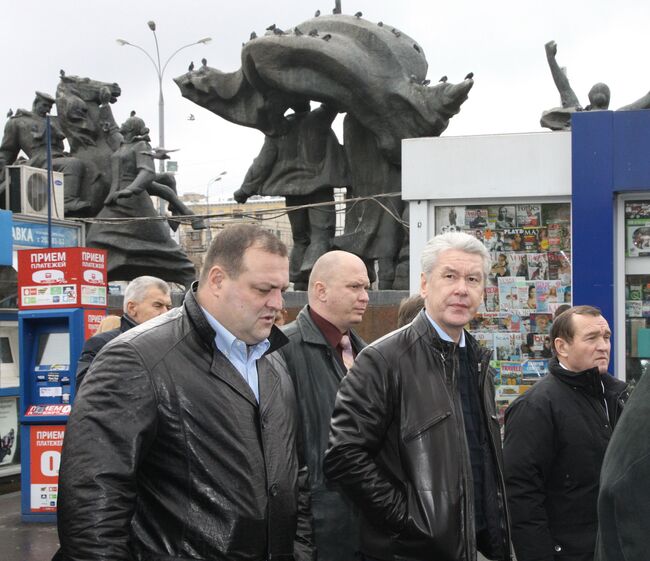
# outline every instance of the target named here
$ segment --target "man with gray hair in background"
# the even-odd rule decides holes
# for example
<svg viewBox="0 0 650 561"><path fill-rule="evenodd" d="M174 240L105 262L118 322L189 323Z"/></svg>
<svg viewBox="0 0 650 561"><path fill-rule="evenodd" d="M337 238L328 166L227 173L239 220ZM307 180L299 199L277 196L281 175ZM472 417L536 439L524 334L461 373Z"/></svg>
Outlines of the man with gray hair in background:
<svg viewBox="0 0 650 561"><path fill-rule="evenodd" d="M120 321L120 327L93 336L86 340L77 365L76 382L76 389L78 390L84 377L95 357L104 346L119 335L134 327L166 312L172 308L171 293L169 285L161 279L151 276L140 276L130 282L125 291L123 305L123 315Z"/></svg>
<svg viewBox="0 0 650 561"><path fill-rule="evenodd" d="M426 306L411 323L374 342L361 351L340 386L332 418L328 450L325 455L324 470L329 481L337 484L358 505L363 516L361 531L361 554L366 561L404 559L415 561L444 560L477 561L477 549L490 560L511 560L500 432L495 411L493 375L489 365L491 350L483 349L464 327L474 316L482 300L485 282L490 270L490 254L480 241L465 233L449 232L430 239L421 256L421 293Z"/></svg>

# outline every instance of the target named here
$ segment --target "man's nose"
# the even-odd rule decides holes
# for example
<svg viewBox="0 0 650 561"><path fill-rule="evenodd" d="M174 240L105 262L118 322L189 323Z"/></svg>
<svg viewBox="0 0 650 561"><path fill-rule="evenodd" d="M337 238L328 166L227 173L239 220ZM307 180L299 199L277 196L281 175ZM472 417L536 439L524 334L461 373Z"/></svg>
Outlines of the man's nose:
<svg viewBox="0 0 650 561"><path fill-rule="evenodd" d="M277 310L281 310L284 306L283 295L281 289L272 290L267 302L267 306L272 309Z"/></svg>

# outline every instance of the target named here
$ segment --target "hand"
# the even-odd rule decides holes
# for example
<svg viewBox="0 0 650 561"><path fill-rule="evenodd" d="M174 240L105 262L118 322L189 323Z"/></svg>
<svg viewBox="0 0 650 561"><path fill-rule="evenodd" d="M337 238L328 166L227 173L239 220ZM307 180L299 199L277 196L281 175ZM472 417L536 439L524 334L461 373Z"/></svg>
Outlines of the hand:
<svg viewBox="0 0 650 561"><path fill-rule="evenodd" d="M557 46L556 42L553 40L545 44L545 48L548 55L552 56L556 56L557 52Z"/></svg>
<svg viewBox="0 0 650 561"><path fill-rule="evenodd" d="M249 197L250 195L246 193L241 189L237 189L233 194L235 201L241 204L245 203Z"/></svg>
<svg viewBox="0 0 650 561"><path fill-rule="evenodd" d="M110 193L105 199L104 204L107 205L114 204L120 198L125 198L133 196L133 191L126 189Z"/></svg>

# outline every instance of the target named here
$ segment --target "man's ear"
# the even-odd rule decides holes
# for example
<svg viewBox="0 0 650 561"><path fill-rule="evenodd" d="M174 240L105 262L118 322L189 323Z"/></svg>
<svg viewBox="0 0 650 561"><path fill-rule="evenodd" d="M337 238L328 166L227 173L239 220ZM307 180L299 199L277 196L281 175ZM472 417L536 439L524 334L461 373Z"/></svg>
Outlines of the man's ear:
<svg viewBox="0 0 650 561"><path fill-rule="evenodd" d="M420 296L426 300L426 296L427 280L426 275L422 272L421 271L420 280Z"/></svg>
<svg viewBox="0 0 650 561"><path fill-rule="evenodd" d="M557 356L561 358L568 356L568 349L569 343L562 338L558 337L553 341L553 345L555 349Z"/></svg>
<svg viewBox="0 0 650 561"><path fill-rule="evenodd" d="M211 291L220 290L225 279L227 275L226 274L222 267L218 265L214 265L208 273L208 285Z"/></svg>
<svg viewBox="0 0 650 561"><path fill-rule="evenodd" d="M134 310L137 304L137 303L131 300L127 302L127 308L126 312L130 317L134 317Z"/></svg>
<svg viewBox="0 0 650 561"><path fill-rule="evenodd" d="M320 281L315 281L313 285L313 291L315 296L318 300L322 302L326 301L327 297L327 286L324 282Z"/></svg>

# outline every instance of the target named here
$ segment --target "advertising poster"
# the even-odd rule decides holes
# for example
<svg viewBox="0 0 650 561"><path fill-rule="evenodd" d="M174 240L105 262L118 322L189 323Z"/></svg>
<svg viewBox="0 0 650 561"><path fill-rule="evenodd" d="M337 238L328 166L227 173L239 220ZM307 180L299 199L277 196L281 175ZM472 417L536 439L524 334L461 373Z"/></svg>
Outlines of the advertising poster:
<svg viewBox="0 0 650 561"><path fill-rule="evenodd" d="M30 509L33 513L56 512L58 492L58 478L65 427L64 425L44 425L40 426L30 427L30 480L31 484L30 503Z"/></svg>
<svg viewBox="0 0 650 561"><path fill-rule="evenodd" d="M57 248L59 249L19 250L18 256L19 308L24 309L74 307L84 306L105 307L107 303L106 276L106 251L86 248Z"/></svg>
<svg viewBox="0 0 650 561"><path fill-rule="evenodd" d="M0 467L18 462L17 452L18 448L18 409L16 397L0 397Z"/></svg>

